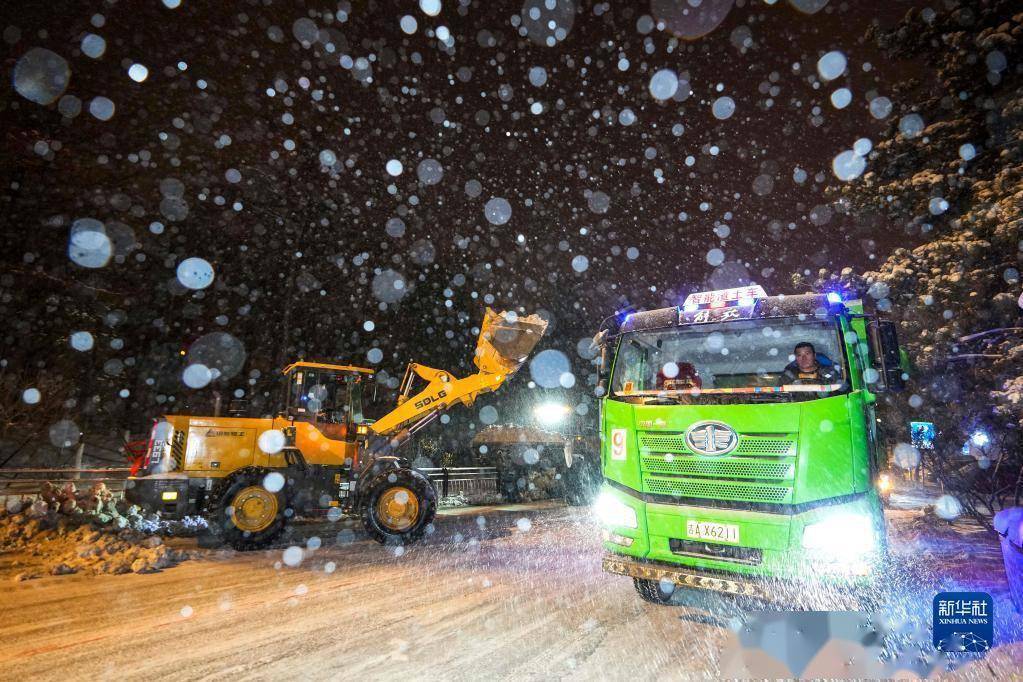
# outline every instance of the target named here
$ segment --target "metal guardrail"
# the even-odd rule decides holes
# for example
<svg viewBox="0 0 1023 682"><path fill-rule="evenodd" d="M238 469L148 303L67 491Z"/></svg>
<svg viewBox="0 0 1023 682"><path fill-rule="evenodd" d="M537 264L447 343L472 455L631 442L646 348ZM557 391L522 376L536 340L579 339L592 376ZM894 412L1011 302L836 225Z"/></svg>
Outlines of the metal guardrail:
<svg viewBox="0 0 1023 682"><path fill-rule="evenodd" d="M13 476L17 476L23 474L49 474L54 476L78 474L111 474L111 477L126 477L130 470L128 467L119 468L95 468L87 469L51 468L0 468L0 477Z"/></svg>
<svg viewBox="0 0 1023 682"><path fill-rule="evenodd" d="M41 484L45 482L73 482L80 484L104 482L113 493L122 493L130 468L60 469L34 468L0 469L0 498L37 493ZM461 493L468 494L496 493L498 489L498 471L496 467L439 467L419 469L433 482L442 498Z"/></svg>
<svg viewBox="0 0 1023 682"><path fill-rule="evenodd" d="M461 493L469 494L494 493L498 492L498 472L496 467L442 467L438 468L424 468L418 469L430 478L442 498L451 495Z"/></svg>

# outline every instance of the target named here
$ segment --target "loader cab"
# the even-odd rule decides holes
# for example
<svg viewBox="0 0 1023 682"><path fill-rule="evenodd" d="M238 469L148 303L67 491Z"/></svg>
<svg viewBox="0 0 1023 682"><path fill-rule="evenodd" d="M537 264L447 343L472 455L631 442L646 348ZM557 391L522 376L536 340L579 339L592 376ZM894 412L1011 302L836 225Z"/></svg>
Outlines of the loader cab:
<svg viewBox="0 0 1023 682"><path fill-rule="evenodd" d="M307 362L296 362L283 369L285 380L281 416L290 420L311 422L324 436L332 440L355 441L366 428L363 413L363 388L373 374L373 370L359 367Z"/></svg>

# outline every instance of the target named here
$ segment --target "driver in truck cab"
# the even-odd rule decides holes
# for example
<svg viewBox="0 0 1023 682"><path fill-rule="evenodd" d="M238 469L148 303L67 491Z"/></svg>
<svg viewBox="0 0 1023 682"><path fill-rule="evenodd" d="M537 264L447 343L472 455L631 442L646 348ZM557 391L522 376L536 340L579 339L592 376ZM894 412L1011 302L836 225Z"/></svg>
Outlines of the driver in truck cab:
<svg viewBox="0 0 1023 682"><path fill-rule="evenodd" d="M783 384L833 384L841 382L841 374L839 369L826 355L817 354L812 343L804 341L796 344L793 352L795 359L786 366L782 373L781 378Z"/></svg>
<svg viewBox="0 0 1023 682"><path fill-rule="evenodd" d="M702 388L702 380L696 367L691 363L680 360L672 367L673 371L665 371L671 367L670 363L661 368L658 372L656 380L656 386L658 390L685 390Z"/></svg>

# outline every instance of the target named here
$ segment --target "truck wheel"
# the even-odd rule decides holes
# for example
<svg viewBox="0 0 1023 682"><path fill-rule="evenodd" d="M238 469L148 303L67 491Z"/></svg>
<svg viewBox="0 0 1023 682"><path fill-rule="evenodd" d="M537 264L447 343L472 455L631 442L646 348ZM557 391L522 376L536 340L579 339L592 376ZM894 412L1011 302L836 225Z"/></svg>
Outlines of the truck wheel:
<svg viewBox="0 0 1023 682"><path fill-rule="evenodd" d="M642 599L648 602L660 605L669 605L676 589L673 589L669 592L665 592L662 588L660 581L638 578L634 578L634 587Z"/></svg>
<svg viewBox="0 0 1023 682"><path fill-rule="evenodd" d="M388 471L370 484L362 511L363 523L368 533L380 543L390 545L410 545L419 539L436 515L436 491L427 478L406 469Z"/></svg>
<svg viewBox="0 0 1023 682"><path fill-rule="evenodd" d="M286 513L289 505L288 486L282 482L280 489L273 491L267 488L265 481L272 469L252 467L234 473L223 482L213 496L215 500L210 520L221 528L223 540L237 550L242 551L260 549L269 545L280 536L285 527L287 518Z"/></svg>

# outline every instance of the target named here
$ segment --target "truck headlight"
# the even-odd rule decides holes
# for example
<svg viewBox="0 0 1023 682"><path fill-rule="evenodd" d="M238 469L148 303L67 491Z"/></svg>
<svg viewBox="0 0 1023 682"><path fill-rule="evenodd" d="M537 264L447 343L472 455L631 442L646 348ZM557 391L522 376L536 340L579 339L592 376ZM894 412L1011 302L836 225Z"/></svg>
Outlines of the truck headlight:
<svg viewBox="0 0 1023 682"><path fill-rule="evenodd" d="M605 492L598 498L593 507L595 513L604 525L610 527L617 527L638 528L638 522L635 510L609 493Z"/></svg>
<svg viewBox="0 0 1023 682"><path fill-rule="evenodd" d="M893 487L893 480L889 473L883 473L878 478L877 483L877 487L880 493L885 494L891 491Z"/></svg>
<svg viewBox="0 0 1023 682"><path fill-rule="evenodd" d="M833 560L849 560L860 559L876 550L876 539L872 521L868 516L848 513L838 515L807 525L803 530L802 544L804 548L818 551Z"/></svg>

